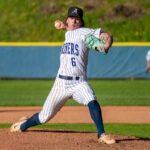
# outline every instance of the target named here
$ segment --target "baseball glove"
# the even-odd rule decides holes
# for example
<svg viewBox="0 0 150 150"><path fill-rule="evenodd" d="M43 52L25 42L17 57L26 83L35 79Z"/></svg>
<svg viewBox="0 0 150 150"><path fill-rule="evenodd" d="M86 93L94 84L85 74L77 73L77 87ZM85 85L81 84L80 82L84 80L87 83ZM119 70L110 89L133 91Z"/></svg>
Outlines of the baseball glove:
<svg viewBox="0 0 150 150"><path fill-rule="evenodd" d="M91 49L96 50L104 54L108 53L105 51L104 44L105 44L104 35L102 40L100 40L100 39L95 37L95 36L91 34L87 34L85 38L85 43L87 47Z"/></svg>

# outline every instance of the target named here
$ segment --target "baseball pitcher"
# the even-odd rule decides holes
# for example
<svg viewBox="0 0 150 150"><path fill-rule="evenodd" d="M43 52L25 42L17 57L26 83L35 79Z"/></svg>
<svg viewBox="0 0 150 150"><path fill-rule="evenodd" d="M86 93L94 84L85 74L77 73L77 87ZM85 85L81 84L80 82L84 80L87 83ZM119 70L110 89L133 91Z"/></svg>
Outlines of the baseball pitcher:
<svg viewBox="0 0 150 150"><path fill-rule="evenodd" d="M83 12L82 8L74 7L69 7L68 14L65 22L58 20L55 21L55 25L56 29L61 30L66 30L65 36L65 40L61 48L60 53L60 66L53 86L48 96L45 101L45 102L41 111L33 115L31 118L23 117L17 122L12 125L10 131L13 132L17 132L26 131L29 127L45 123L54 117L56 114L62 107L66 101L70 98L72 98L79 103L88 106L90 114L97 128L98 134L98 142L101 143L112 144L116 142L110 135L106 134L104 130L102 117L100 105L98 104L97 99L94 92L92 88L89 84L87 80L87 74L86 76L87 70L88 58L89 50L91 49L101 52L99 53L107 54L108 51L112 44L113 40L112 36L110 34L106 33L100 28L96 29L86 28L84 27Z"/></svg>

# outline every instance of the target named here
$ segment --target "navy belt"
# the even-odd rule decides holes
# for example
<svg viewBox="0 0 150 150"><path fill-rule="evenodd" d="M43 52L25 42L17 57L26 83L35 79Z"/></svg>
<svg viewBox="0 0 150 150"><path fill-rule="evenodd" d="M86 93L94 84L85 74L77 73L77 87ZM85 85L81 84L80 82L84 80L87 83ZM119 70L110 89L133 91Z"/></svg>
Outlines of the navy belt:
<svg viewBox="0 0 150 150"><path fill-rule="evenodd" d="M79 80L80 77L75 77L67 76L59 75L59 78L67 80Z"/></svg>

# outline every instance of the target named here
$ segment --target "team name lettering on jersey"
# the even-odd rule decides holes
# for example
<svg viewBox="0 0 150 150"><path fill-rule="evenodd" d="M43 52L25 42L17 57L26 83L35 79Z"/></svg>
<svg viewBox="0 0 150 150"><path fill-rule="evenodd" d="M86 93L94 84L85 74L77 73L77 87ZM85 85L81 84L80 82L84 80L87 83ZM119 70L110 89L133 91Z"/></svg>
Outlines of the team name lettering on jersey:
<svg viewBox="0 0 150 150"><path fill-rule="evenodd" d="M78 44L70 43L64 43L61 49L61 54L69 54L78 56L79 54L79 48L78 50L79 46Z"/></svg>

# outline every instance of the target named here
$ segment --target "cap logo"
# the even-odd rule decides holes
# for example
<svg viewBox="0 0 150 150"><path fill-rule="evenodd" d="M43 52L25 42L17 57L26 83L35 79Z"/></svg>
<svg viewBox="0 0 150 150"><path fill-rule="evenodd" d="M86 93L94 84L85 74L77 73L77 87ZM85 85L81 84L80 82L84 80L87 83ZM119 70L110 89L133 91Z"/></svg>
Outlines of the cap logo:
<svg viewBox="0 0 150 150"><path fill-rule="evenodd" d="M76 7L72 12L73 15L74 13L77 14L78 9Z"/></svg>

